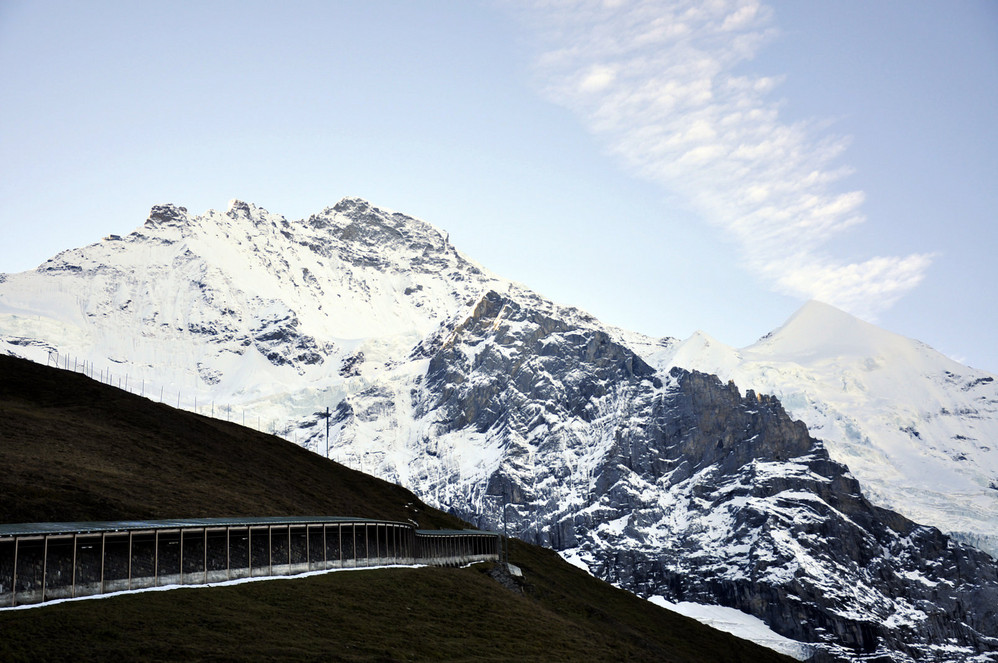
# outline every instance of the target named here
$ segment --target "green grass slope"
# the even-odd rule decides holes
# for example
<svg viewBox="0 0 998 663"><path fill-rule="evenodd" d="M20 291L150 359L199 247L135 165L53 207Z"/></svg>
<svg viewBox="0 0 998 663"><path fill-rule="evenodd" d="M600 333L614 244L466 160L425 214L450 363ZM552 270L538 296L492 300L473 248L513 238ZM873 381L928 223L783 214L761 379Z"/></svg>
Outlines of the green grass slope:
<svg viewBox="0 0 998 663"><path fill-rule="evenodd" d="M120 595L33 608L0 611L0 661L194 660L395 661L789 661L776 653L700 625L589 576L546 550L514 541L510 560L523 569L525 578L518 592L491 579L487 563L463 569L426 568L344 571L303 578L262 581L229 586ZM0 522L239 516L334 515L417 520L421 527L462 527L458 519L424 505L410 491L351 470L277 438L235 425L172 409L71 373L0 355L0 503Z"/></svg>

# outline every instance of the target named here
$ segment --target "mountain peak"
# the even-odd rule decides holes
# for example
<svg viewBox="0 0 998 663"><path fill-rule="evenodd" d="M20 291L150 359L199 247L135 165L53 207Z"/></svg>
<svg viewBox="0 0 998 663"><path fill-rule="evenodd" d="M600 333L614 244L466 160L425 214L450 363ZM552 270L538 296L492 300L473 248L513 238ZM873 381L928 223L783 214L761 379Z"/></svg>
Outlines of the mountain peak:
<svg viewBox="0 0 998 663"><path fill-rule="evenodd" d="M345 214L356 211L360 212L377 210L377 208L368 201L362 198L353 196L345 196L331 208L333 211Z"/></svg>
<svg viewBox="0 0 998 663"><path fill-rule="evenodd" d="M672 360L674 365L687 368L695 364L698 369L709 373L722 374L730 370L732 366L737 365L739 358L738 352L733 348L717 340L702 330L697 330L690 337L679 343L674 352Z"/></svg>
<svg viewBox="0 0 998 663"><path fill-rule="evenodd" d="M809 336L838 333L847 328L857 328L870 332L880 329L872 324L864 321L848 312L826 303L816 300L809 300L796 311L778 331L787 331L792 330L804 333Z"/></svg>
<svg viewBox="0 0 998 663"><path fill-rule="evenodd" d="M344 239L383 249L388 245L400 243L411 249L422 253L428 250L435 253L451 251L447 233L428 222L402 213L376 206L364 199L353 197L344 197L334 207L325 209L321 217L314 217L308 222L314 225L328 225L333 218L340 217L333 224L341 226L340 236Z"/></svg>
<svg viewBox="0 0 998 663"><path fill-rule="evenodd" d="M875 355L886 346L894 346L907 339L873 325L829 304L815 300L809 300L780 327L764 337L750 348L757 350L762 349L775 354L805 358L818 354L851 355Z"/></svg>
<svg viewBox="0 0 998 663"><path fill-rule="evenodd" d="M283 216L271 213L266 209L254 204L237 199L231 199L228 204L225 215L234 220L242 218L250 220L257 224L266 220L279 223L286 226L286 221Z"/></svg>
<svg viewBox="0 0 998 663"><path fill-rule="evenodd" d="M144 227L152 229L167 226L172 226L177 227L181 226L189 220L187 209L171 204L164 204L160 205L155 205L151 208L149 216L145 222Z"/></svg>
<svg viewBox="0 0 998 663"><path fill-rule="evenodd" d="M228 202L226 213L230 215L248 215L254 207L256 206L235 198Z"/></svg>
<svg viewBox="0 0 998 663"><path fill-rule="evenodd" d="M808 301L804 304L791 316L790 320L801 318L806 320L823 319L827 321L834 319L859 321L859 318L847 312L832 305L818 300L813 299Z"/></svg>

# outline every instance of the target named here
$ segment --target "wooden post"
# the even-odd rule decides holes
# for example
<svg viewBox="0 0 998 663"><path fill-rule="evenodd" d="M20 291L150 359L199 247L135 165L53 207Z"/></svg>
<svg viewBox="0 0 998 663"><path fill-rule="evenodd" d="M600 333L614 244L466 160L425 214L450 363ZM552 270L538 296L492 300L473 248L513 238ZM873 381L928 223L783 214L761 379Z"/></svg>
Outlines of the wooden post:
<svg viewBox="0 0 998 663"><path fill-rule="evenodd" d="M231 526L226 526L226 562L227 580L231 579Z"/></svg>
<svg viewBox="0 0 998 663"><path fill-rule="evenodd" d="M184 584L183 555L184 551L184 544L183 537L184 529L180 527L179 532L179 557L180 561L179 568L179 584L182 585Z"/></svg>
<svg viewBox="0 0 998 663"><path fill-rule="evenodd" d="M133 531L129 530L128 541L128 582L127 586L130 591L132 587L132 569L133 547Z"/></svg>
<svg viewBox="0 0 998 663"><path fill-rule="evenodd" d="M208 583L207 555L207 527L203 528L204 540L203 550L204 562L203 569L204 571L204 584Z"/></svg>
<svg viewBox="0 0 998 663"><path fill-rule="evenodd" d="M154 534L154 586L158 586L158 548L159 530L157 529Z"/></svg>

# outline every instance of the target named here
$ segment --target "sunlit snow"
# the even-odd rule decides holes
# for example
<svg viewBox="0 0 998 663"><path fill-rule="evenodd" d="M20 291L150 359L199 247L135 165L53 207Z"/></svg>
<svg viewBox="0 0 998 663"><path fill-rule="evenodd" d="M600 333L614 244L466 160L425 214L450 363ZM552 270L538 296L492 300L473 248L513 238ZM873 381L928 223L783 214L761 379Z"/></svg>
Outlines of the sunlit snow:
<svg viewBox="0 0 998 663"><path fill-rule="evenodd" d="M760 619L735 609L712 605L705 605L687 602L673 603L661 597L650 597L649 601L665 608L694 619L709 626L761 645L801 661L806 660L814 652L809 645L782 636L774 632Z"/></svg>

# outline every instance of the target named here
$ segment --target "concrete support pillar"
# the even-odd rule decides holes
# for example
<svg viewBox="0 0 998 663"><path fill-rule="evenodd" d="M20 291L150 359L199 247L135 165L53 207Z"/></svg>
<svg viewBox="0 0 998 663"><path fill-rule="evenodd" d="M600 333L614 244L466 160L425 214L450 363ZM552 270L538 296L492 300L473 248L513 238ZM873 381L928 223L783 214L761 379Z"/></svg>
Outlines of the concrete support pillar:
<svg viewBox="0 0 998 663"><path fill-rule="evenodd" d="M133 532L129 530L128 541L128 580L127 587L130 591L132 587L132 569L133 547Z"/></svg>
<svg viewBox="0 0 998 663"><path fill-rule="evenodd" d="M15 546L14 551L14 557L12 579L11 607L12 606L16 605L17 572L17 567L19 547L19 538L15 538L14 542Z"/></svg>
<svg viewBox="0 0 998 663"><path fill-rule="evenodd" d="M179 566L179 577L180 581L179 584L184 585L184 556L183 558L184 550L184 529L180 527L179 532L179 557L180 561Z"/></svg>
<svg viewBox="0 0 998 663"><path fill-rule="evenodd" d="M46 535L43 539L43 566L42 589L42 594L41 599L43 603L46 597L47 579L48 544L48 536Z"/></svg>
<svg viewBox="0 0 998 663"><path fill-rule="evenodd" d="M100 582L100 594L105 593L105 572L106 550L106 532L102 532L101 539L101 559Z"/></svg>
<svg viewBox="0 0 998 663"><path fill-rule="evenodd" d="M158 555L159 547L158 543L159 539L159 532L160 531L156 530L154 536L154 586L158 586Z"/></svg>
<svg viewBox="0 0 998 663"><path fill-rule="evenodd" d="M72 571L71 598L76 596L76 572L77 550L77 536L74 532L73 538Z"/></svg>

